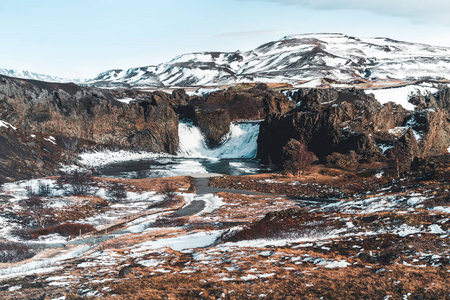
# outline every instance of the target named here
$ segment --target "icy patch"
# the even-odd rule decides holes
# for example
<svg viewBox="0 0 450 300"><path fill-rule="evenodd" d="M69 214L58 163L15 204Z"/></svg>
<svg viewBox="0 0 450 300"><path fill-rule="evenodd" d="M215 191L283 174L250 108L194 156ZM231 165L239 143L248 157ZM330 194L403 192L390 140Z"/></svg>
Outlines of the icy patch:
<svg viewBox="0 0 450 300"><path fill-rule="evenodd" d="M439 234L445 234L446 232L442 230L440 226L436 224L433 224L428 227L428 229L432 232L430 233Z"/></svg>
<svg viewBox="0 0 450 300"><path fill-rule="evenodd" d="M389 129L388 132L389 133L393 135L400 136L398 135L403 135L407 132L408 128L409 127L405 127L401 126L402 127L396 127L392 129Z"/></svg>
<svg viewBox="0 0 450 300"><path fill-rule="evenodd" d="M404 237L411 234L421 233L423 231L416 227L405 225L407 224L402 224L398 229L393 231L392 233L396 234L402 237Z"/></svg>
<svg viewBox="0 0 450 300"><path fill-rule="evenodd" d="M53 258L49 258L41 260L34 260L28 263L16 266L9 267L4 269L0 269L0 279L13 277L24 276L33 274L42 273L52 272L58 269L58 262L69 259L77 257L81 255L90 249L89 245L83 247L79 247L73 251L67 252L59 256Z"/></svg>
<svg viewBox="0 0 450 300"><path fill-rule="evenodd" d="M383 155L385 155L387 150L391 149L392 147L393 149L393 146L384 144L378 144L378 146L382 152Z"/></svg>
<svg viewBox="0 0 450 300"><path fill-rule="evenodd" d="M442 212L446 213L450 213L450 207L437 206L437 207L432 208L431 210Z"/></svg>
<svg viewBox="0 0 450 300"><path fill-rule="evenodd" d="M211 213L225 204L223 201L223 198L217 196L213 194L207 194L194 198L197 200L201 200L205 201L205 207L201 212L201 214L206 213Z"/></svg>
<svg viewBox="0 0 450 300"><path fill-rule="evenodd" d="M176 251L180 251L188 249L193 249L205 247L209 246L214 243L217 239L222 233L222 229L217 231L201 232L178 236L178 237L162 239L151 241L145 242L139 245L139 247L132 251L138 253L145 250L165 248L167 247L172 249Z"/></svg>

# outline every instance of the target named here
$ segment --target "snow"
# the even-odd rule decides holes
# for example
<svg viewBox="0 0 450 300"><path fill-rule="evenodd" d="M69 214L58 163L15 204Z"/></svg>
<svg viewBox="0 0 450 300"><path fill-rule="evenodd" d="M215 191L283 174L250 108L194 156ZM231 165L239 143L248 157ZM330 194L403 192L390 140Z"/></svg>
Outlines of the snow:
<svg viewBox="0 0 450 300"><path fill-rule="evenodd" d="M431 232L431 233L438 234L445 234L445 231L442 230L440 226L436 224L433 224L428 227Z"/></svg>
<svg viewBox="0 0 450 300"><path fill-rule="evenodd" d="M199 96L204 97L212 93L217 91L221 91L223 89L217 88L200 88L193 92L185 92L190 96Z"/></svg>
<svg viewBox="0 0 450 300"><path fill-rule="evenodd" d="M106 165L113 163L120 162L135 160L140 160L163 157L171 157L167 154L148 152L135 152L123 150L116 151L106 150L95 152L87 152L80 154L80 163L87 166L92 167L98 167Z"/></svg>
<svg viewBox="0 0 450 300"><path fill-rule="evenodd" d="M117 99L118 101L123 103L128 104L133 101L135 101L135 99L131 98L124 98L122 99Z"/></svg>
<svg viewBox="0 0 450 300"><path fill-rule="evenodd" d="M13 277L24 276L41 273L47 273L52 272L58 269L58 263L65 260L77 257L81 255L91 248L88 246L80 246L71 251L67 251L58 256L50 258L46 258L41 260L33 260L33 261L15 266L8 267L0 270L0 279L10 278Z"/></svg>
<svg viewBox="0 0 450 300"><path fill-rule="evenodd" d="M55 145L56 145L56 139L52 136L47 137L49 138L44 138L44 140L45 140Z"/></svg>
<svg viewBox="0 0 450 300"><path fill-rule="evenodd" d="M222 198L217 196L213 194L208 194L204 195L195 197L195 200L203 200L205 203L205 207L202 211L201 214L207 213L211 213L225 204Z"/></svg>
<svg viewBox="0 0 450 300"><path fill-rule="evenodd" d="M351 265L350 263L344 260L336 261L331 261L321 258L317 259L313 259L312 262L317 265L327 268L331 269L336 268L343 268L347 267ZM311 259L308 259L305 261L309 261Z"/></svg>
<svg viewBox="0 0 450 300"><path fill-rule="evenodd" d="M216 231L204 232L193 233L179 236L171 238L166 238L153 241L150 241L139 244L138 247L133 250L134 253L138 253L145 250L154 249L158 249L167 247L172 249L176 251L180 251L188 249L193 249L205 247L209 246L214 243L217 239L223 232L221 229Z"/></svg>
<svg viewBox="0 0 450 300"><path fill-rule="evenodd" d="M1 120L0 120L0 128L4 127L5 128L11 128L15 130L18 129L9 123Z"/></svg>
<svg viewBox="0 0 450 300"><path fill-rule="evenodd" d="M17 78L32 79L41 81L52 82L71 82L80 83L84 82L84 80L79 78L63 78L61 77L42 74L32 72L24 70L16 70L4 69L0 69L0 75L4 75L13 77Z"/></svg>
<svg viewBox="0 0 450 300"><path fill-rule="evenodd" d="M411 96L411 95L419 93L423 95L429 93L434 93L438 90L427 86L419 85L409 85L405 86L392 88L372 89L365 90L366 94L372 93L378 101L382 104L386 103L391 102L402 105L405 109L413 111L416 106L408 102Z"/></svg>
<svg viewBox="0 0 450 300"><path fill-rule="evenodd" d="M450 214L450 207L437 206L437 207L432 208L432 210L441 212L448 213Z"/></svg>

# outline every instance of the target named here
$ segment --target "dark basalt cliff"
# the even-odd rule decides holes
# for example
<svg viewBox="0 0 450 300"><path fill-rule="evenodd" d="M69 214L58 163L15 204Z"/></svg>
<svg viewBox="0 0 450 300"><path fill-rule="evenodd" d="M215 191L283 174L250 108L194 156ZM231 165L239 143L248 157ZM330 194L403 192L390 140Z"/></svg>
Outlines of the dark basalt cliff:
<svg viewBox="0 0 450 300"><path fill-rule="evenodd" d="M393 155L393 149L400 148L405 153L409 164L417 156L427 156L445 154L450 144L450 121L447 106L448 96L443 96L430 107L419 106L415 112L407 111L400 106L390 103L382 106L371 94L367 95L362 90L352 89L343 90L325 89L301 89L292 95L299 104L297 108L286 113L272 113L262 122L258 142L258 157L266 163L272 163L279 166L283 164L282 149L291 138L305 142L310 150L324 163L340 166L386 160L385 154L388 158ZM434 98L430 100L429 96L419 100L423 103L433 103ZM443 91L438 95L450 95ZM384 154L382 148L388 149Z"/></svg>
<svg viewBox="0 0 450 300"><path fill-rule="evenodd" d="M5 120L31 134L49 134L87 140L99 145L136 150L144 150L158 152L165 152L174 154L178 145L178 118L170 105L166 94L157 92L144 94L141 100L125 104L116 100L111 92L103 90L80 87L74 84L57 84L0 77L0 119Z"/></svg>

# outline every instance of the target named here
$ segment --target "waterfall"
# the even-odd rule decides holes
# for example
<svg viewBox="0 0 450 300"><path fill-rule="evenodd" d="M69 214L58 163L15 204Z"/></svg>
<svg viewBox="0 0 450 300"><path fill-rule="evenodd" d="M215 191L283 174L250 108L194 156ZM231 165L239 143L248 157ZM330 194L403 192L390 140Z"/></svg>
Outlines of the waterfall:
<svg viewBox="0 0 450 300"><path fill-rule="evenodd" d="M253 158L256 156L257 146L257 139L259 131L259 122L247 122L231 123L230 129L229 133L225 136L222 144L218 148L211 149L206 146L206 141L199 128L189 123L180 122L179 127L179 147L177 153L178 155L183 157L202 158L225 159L240 158Z"/></svg>

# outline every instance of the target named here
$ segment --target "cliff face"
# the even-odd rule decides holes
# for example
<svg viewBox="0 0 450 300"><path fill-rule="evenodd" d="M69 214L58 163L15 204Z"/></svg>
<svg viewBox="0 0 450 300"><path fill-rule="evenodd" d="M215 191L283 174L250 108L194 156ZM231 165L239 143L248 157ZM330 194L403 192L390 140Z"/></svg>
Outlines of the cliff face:
<svg viewBox="0 0 450 300"><path fill-rule="evenodd" d="M407 111L400 106L390 103L383 106L379 104L371 94L367 95L362 90L300 89L295 94L296 101L300 103L297 108L283 114L270 114L261 125L258 141L258 156L266 163L270 162L282 166L282 149L291 138L305 142L310 150L318 157L320 161L343 166L347 164L345 155L351 163L361 163L381 160L385 159L384 154L389 157L393 153L382 149L397 147L401 144L401 138L413 139L418 146L412 149L411 156L425 156L436 155L445 153L450 145L450 121L448 111L444 110L445 105L423 109L419 107L414 113ZM421 101L430 103L429 99Z"/></svg>
<svg viewBox="0 0 450 300"><path fill-rule="evenodd" d="M2 123L4 125L0 127L0 184L9 181L14 181L28 178L33 176L37 177L42 176L55 175L58 169L60 163L70 164L73 157L56 144L56 140L49 136L39 135L31 135L18 128Z"/></svg>
<svg viewBox="0 0 450 300"><path fill-rule="evenodd" d="M98 144L112 147L159 152L175 153L178 145L178 118L170 105L166 94L157 92L141 95L141 100L131 102L127 104L117 101L111 92L103 90L82 87L72 84L58 84L27 80L21 80L4 77L0 77L0 119L6 120L16 126L29 133L38 134L49 134L78 139L83 139Z"/></svg>

